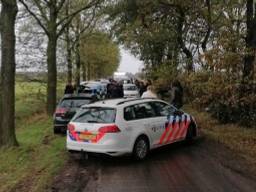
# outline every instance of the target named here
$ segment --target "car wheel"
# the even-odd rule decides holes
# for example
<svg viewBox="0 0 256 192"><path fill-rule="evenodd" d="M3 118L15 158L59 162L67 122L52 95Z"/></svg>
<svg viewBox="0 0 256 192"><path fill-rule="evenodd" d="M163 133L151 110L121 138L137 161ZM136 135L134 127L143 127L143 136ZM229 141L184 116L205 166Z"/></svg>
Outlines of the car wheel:
<svg viewBox="0 0 256 192"><path fill-rule="evenodd" d="M145 137L140 137L136 140L133 151L133 155L136 160L141 160L145 159L147 155L149 150L149 146L148 141Z"/></svg>
<svg viewBox="0 0 256 192"><path fill-rule="evenodd" d="M58 134L62 132L61 131L58 127L54 127L54 134Z"/></svg>
<svg viewBox="0 0 256 192"><path fill-rule="evenodd" d="M191 125L190 124L187 131L186 138L185 139L188 144L191 144L193 142L194 138L194 127Z"/></svg>

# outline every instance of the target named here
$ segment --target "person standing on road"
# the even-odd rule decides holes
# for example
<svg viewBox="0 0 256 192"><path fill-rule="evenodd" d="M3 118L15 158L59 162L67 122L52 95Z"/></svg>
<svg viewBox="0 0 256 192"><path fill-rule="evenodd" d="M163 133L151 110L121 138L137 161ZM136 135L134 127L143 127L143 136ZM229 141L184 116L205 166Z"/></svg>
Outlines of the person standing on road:
<svg viewBox="0 0 256 192"><path fill-rule="evenodd" d="M118 98L123 98L124 96L123 84L119 83L118 86L118 90L117 88L118 92Z"/></svg>
<svg viewBox="0 0 256 192"><path fill-rule="evenodd" d="M148 86L147 89L147 91L142 94L141 98L157 98L157 96L153 91L153 87L152 86Z"/></svg>
<svg viewBox="0 0 256 192"><path fill-rule="evenodd" d="M178 80L174 80L176 81L173 81L171 88L171 101L170 103L174 106L179 109L183 106L183 89L180 82Z"/></svg>
<svg viewBox="0 0 256 192"><path fill-rule="evenodd" d="M143 93L147 91L147 88L143 81L142 80L139 84L139 93L141 97Z"/></svg>
<svg viewBox="0 0 256 192"><path fill-rule="evenodd" d="M123 96L123 86L122 84L117 82L112 79L110 79L110 83L107 86L107 98L111 99L118 98L122 98Z"/></svg>
<svg viewBox="0 0 256 192"><path fill-rule="evenodd" d="M73 84L68 83L65 88L64 94L73 94L74 93L74 89L72 85Z"/></svg>
<svg viewBox="0 0 256 192"><path fill-rule="evenodd" d="M107 98L113 98L113 94L114 84L114 80L113 79L109 79L109 82L111 83L107 84Z"/></svg>

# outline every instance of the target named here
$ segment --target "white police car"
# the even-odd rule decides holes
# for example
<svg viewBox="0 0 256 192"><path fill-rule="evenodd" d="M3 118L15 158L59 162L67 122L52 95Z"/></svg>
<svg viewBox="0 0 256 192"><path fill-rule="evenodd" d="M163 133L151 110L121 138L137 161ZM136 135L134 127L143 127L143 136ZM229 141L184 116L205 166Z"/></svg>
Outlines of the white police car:
<svg viewBox="0 0 256 192"><path fill-rule="evenodd" d="M113 156L117 156L129 153L133 154L136 159L144 159L151 149L179 141L184 140L193 140L198 134L198 130L194 118L190 115L176 109L176 108L161 100L155 99L114 99L110 100L100 101L89 105L83 106L80 110L74 117L68 125L67 136L67 149L70 151L77 151L99 153L107 154Z"/></svg>

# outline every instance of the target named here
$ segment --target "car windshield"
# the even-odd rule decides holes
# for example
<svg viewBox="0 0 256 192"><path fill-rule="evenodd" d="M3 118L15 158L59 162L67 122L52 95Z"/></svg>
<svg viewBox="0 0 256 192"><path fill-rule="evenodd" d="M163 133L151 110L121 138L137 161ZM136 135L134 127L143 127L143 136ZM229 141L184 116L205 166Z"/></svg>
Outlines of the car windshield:
<svg viewBox="0 0 256 192"><path fill-rule="evenodd" d="M125 85L123 88L124 90L133 91L137 90L137 87L134 85Z"/></svg>
<svg viewBox="0 0 256 192"><path fill-rule="evenodd" d="M73 120L74 122L85 123L113 123L115 122L116 114L116 109L112 108L100 107L87 107L80 110L79 114L76 115Z"/></svg>
<svg viewBox="0 0 256 192"><path fill-rule="evenodd" d="M91 100L87 98L88 99L65 99L61 102L60 107L65 108L79 108L83 105L88 104L92 101Z"/></svg>

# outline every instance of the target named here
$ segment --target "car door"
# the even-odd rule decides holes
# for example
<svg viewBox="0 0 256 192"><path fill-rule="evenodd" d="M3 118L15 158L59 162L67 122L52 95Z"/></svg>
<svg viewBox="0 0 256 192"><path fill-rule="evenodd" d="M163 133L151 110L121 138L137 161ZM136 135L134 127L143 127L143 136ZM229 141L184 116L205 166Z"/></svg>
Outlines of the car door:
<svg viewBox="0 0 256 192"><path fill-rule="evenodd" d="M146 123L145 114L139 113L137 112L139 107L136 103L135 105L128 106L124 108L124 118L125 122L124 123L124 127L126 132L125 136L127 141L129 141L131 150L133 148L134 142L137 136L143 132L144 132L144 128ZM136 112L138 114L135 114L135 110Z"/></svg>
<svg viewBox="0 0 256 192"><path fill-rule="evenodd" d="M150 103L150 104L153 108L155 112L156 116L155 120L153 124L154 125L151 131L151 133L153 140L153 145L156 146L164 144L164 142L167 132L166 134L168 128L169 122L169 118L173 118L172 112L173 114L174 110L174 109L171 108L171 106L163 102L155 101L151 102Z"/></svg>
<svg viewBox="0 0 256 192"><path fill-rule="evenodd" d="M146 102L144 103L139 104L134 108L135 114L135 116L139 118L142 116L143 116L143 125L144 129L150 137L151 143L154 145L156 139L156 135L155 134L159 129L163 129L164 125L160 120L159 122L159 117L157 116L155 111L153 107L150 103L151 102Z"/></svg>
<svg viewBox="0 0 256 192"><path fill-rule="evenodd" d="M124 108L124 118L126 121L126 129L129 133L130 131L130 136L132 136L132 138L136 137L140 134L144 133L149 137L151 144L153 140L152 136L152 130L156 128L157 126L157 118L154 110L152 106L147 102L144 103L137 104L127 107Z"/></svg>
<svg viewBox="0 0 256 192"><path fill-rule="evenodd" d="M165 103L159 102L154 103L154 104L158 114L160 113L161 116L163 116L167 117L167 121L165 126L165 130L162 133L159 140L159 145L163 145L184 139L186 135L188 127L191 121L190 116L178 110L174 107Z"/></svg>

